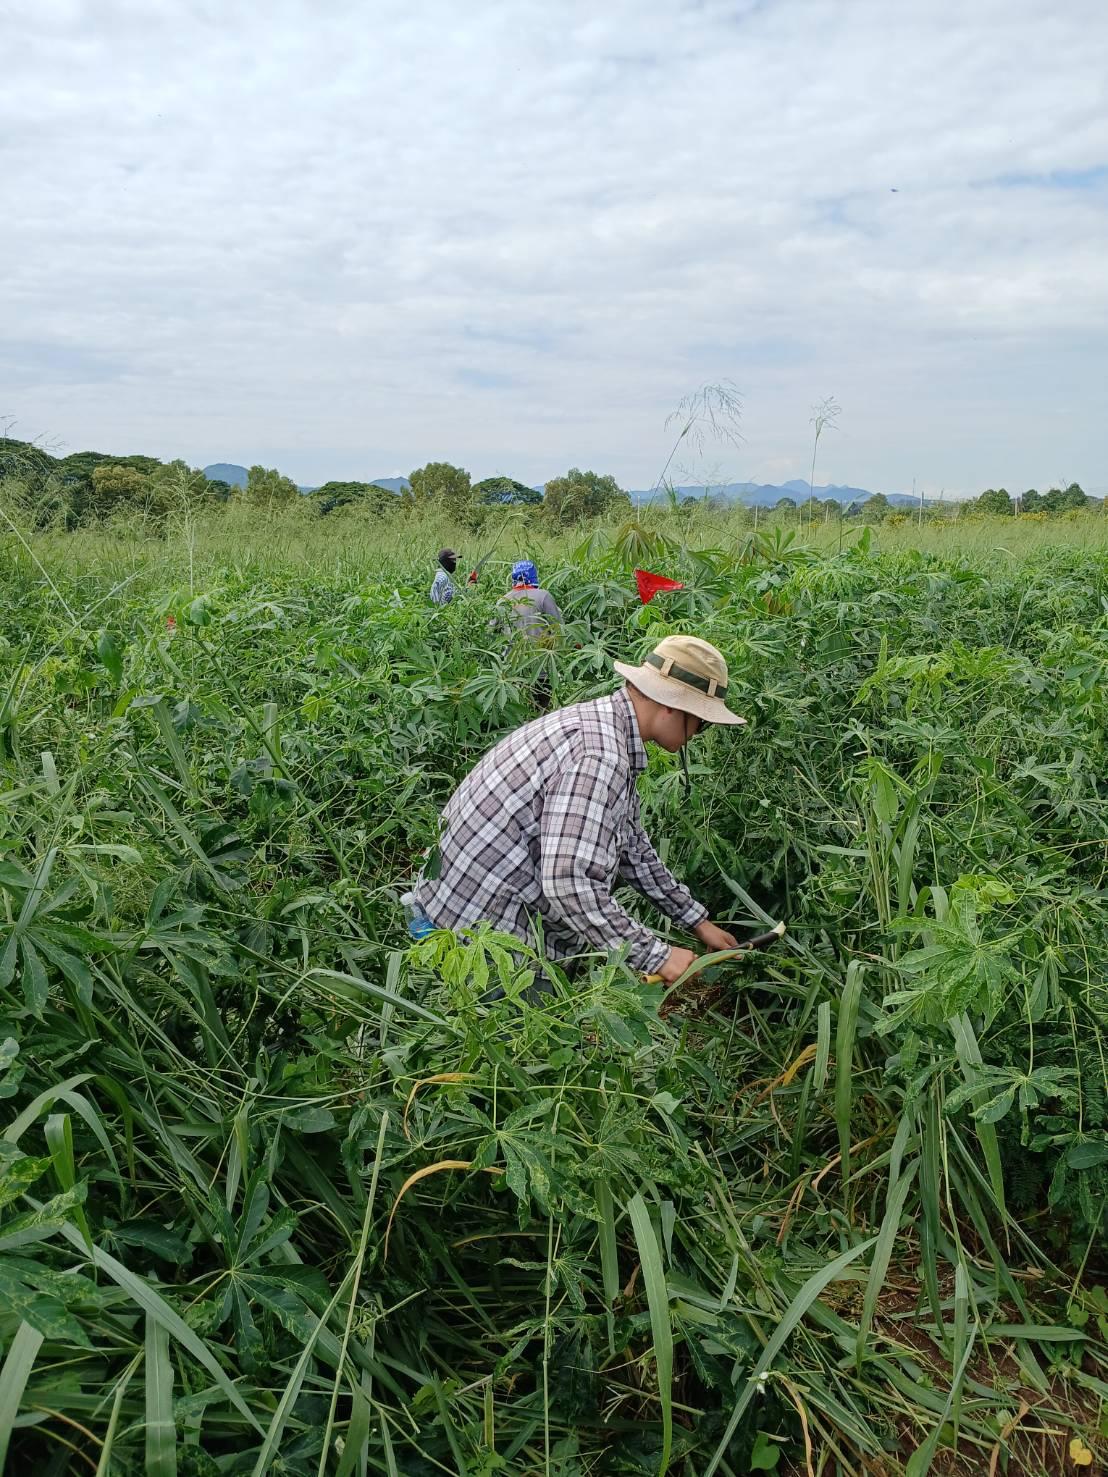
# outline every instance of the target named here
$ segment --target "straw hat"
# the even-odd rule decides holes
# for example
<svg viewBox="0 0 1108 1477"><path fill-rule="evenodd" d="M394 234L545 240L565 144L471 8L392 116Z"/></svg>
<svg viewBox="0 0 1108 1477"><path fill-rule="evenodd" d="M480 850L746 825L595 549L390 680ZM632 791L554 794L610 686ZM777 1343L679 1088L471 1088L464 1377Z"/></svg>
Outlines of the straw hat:
<svg viewBox="0 0 1108 1477"><path fill-rule="evenodd" d="M731 712L724 704L728 689L728 669L722 654L710 643L692 636L676 635L663 638L638 668L618 661L613 664L616 671L647 697L663 705L689 713L713 724L728 725L745 724L748 720Z"/></svg>

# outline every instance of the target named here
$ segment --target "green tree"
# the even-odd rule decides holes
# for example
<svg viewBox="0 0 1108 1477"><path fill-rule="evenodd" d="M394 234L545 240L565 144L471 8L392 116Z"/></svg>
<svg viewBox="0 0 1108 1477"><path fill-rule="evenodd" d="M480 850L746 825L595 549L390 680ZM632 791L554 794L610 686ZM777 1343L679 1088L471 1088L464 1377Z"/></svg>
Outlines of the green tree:
<svg viewBox="0 0 1108 1477"><path fill-rule="evenodd" d="M464 520L472 510L475 500L468 471L446 462L431 462L411 473L409 477L410 489L404 500L414 506L430 505L456 519Z"/></svg>
<svg viewBox="0 0 1108 1477"><path fill-rule="evenodd" d="M394 493L373 483L351 481L331 480L315 490L311 500L321 515L325 515L340 508L355 504L374 514L387 512L399 505L400 500Z"/></svg>
<svg viewBox="0 0 1108 1477"><path fill-rule="evenodd" d="M788 496L783 496L774 505L774 511L781 514L794 514L797 509L796 500Z"/></svg>
<svg viewBox="0 0 1108 1477"><path fill-rule="evenodd" d="M93 475L97 469L118 467L125 468L146 476L152 476L162 465L158 459L139 455L118 456L90 451L71 453L54 464L53 478L68 511L68 519L72 522L93 521L102 515L97 509L98 495L93 484Z"/></svg>
<svg viewBox="0 0 1108 1477"><path fill-rule="evenodd" d="M1088 505L1089 499L1078 483L1072 483L1061 493L1060 506L1062 511L1082 509Z"/></svg>
<svg viewBox="0 0 1108 1477"><path fill-rule="evenodd" d="M1027 490L1020 499L1020 511L1024 513L1035 513L1043 511L1043 496L1035 488Z"/></svg>
<svg viewBox="0 0 1108 1477"><path fill-rule="evenodd" d="M34 444L7 437L0 437L0 482L8 478L22 482L28 490L36 493L42 491L48 479L58 466L57 458Z"/></svg>
<svg viewBox="0 0 1108 1477"><path fill-rule="evenodd" d="M473 492L480 502L487 505L537 505L542 503L543 495L541 490L528 486L506 476L489 477L474 485Z"/></svg>
<svg viewBox="0 0 1108 1477"><path fill-rule="evenodd" d="M861 521L868 524L881 523L885 521L894 510L887 497L881 493L872 495L862 503L859 514Z"/></svg>
<svg viewBox="0 0 1108 1477"><path fill-rule="evenodd" d="M147 510L150 506L154 491L151 477L129 466L107 462L93 468L91 474L91 492L85 503L85 515L92 520L104 519L117 512Z"/></svg>
<svg viewBox="0 0 1108 1477"><path fill-rule="evenodd" d="M1011 498L1006 489L986 489L977 499L975 505L977 511L992 515L1008 515L1014 513L1014 506Z"/></svg>
<svg viewBox="0 0 1108 1477"><path fill-rule="evenodd" d="M544 490L543 506L545 515L552 523L564 527L581 521L631 511L631 501L612 476L573 468L566 474L547 483Z"/></svg>
<svg viewBox="0 0 1108 1477"><path fill-rule="evenodd" d="M247 484L242 494L248 502L261 506L270 507L287 506L300 498L298 486L289 478L281 474L275 469L267 469L259 465L249 467Z"/></svg>
<svg viewBox="0 0 1108 1477"><path fill-rule="evenodd" d="M194 514L214 496L213 487L201 469L191 467L182 459L176 459L159 468L151 479L152 487L151 511L163 517L173 514Z"/></svg>

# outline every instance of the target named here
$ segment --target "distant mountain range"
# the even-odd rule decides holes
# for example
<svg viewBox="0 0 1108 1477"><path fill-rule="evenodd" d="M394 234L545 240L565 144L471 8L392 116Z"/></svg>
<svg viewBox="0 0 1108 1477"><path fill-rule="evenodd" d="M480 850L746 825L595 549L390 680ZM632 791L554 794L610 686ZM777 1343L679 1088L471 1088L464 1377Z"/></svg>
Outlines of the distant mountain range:
<svg viewBox="0 0 1108 1477"><path fill-rule="evenodd" d="M785 497L799 503L809 497L809 484L804 480L794 479L780 485L745 482L729 483L721 486L683 485L673 489L679 499L709 496L731 502L741 502L750 506L773 507ZM868 490L846 485L823 485L814 487L814 496L820 501L832 501L847 505L868 500L873 494ZM211 480L221 480L233 486L246 487L248 468L237 464L215 463L203 468L204 474ZM410 486L406 476L369 479L373 484L398 495ZM659 489L639 489L628 493L635 505L647 504L652 499L664 501L666 496ZM907 493L887 493L889 503L918 505L918 499ZM312 487L300 487L303 493L314 491ZM535 484L536 490L542 490L542 484Z"/></svg>

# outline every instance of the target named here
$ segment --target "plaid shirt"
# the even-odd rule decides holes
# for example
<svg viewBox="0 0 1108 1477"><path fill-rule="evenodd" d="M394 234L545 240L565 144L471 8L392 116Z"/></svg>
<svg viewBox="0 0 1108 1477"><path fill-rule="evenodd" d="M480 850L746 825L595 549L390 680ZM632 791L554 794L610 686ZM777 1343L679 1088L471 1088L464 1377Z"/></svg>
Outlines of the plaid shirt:
<svg viewBox="0 0 1108 1477"><path fill-rule="evenodd" d="M445 808L439 879L421 879L415 894L435 926L454 929L485 920L520 938L533 938L540 922L546 955L556 959L592 950L607 951L627 944L629 964L644 972L657 972L670 950L611 896L617 877L633 886L671 918L692 928L708 915L662 863L641 825L636 780L648 762L631 700L623 689L609 696L558 710L523 726L492 749L461 784Z"/></svg>
<svg viewBox="0 0 1108 1477"><path fill-rule="evenodd" d="M435 574L430 591L430 600L437 605L446 605L454 598L455 588L448 572L441 567Z"/></svg>

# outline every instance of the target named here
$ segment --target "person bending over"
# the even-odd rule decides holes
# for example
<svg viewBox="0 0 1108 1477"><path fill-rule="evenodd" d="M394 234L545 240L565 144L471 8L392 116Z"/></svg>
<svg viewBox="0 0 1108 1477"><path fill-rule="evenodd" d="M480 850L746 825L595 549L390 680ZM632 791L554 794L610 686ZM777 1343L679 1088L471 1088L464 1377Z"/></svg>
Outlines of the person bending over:
<svg viewBox="0 0 1108 1477"><path fill-rule="evenodd" d="M706 908L665 867L641 824L636 781L647 765L646 743L677 753L707 724L736 725L746 722L726 707L728 668L719 650L699 638L681 635L664 638L639 666L613 663L626 684L610 695L556 710L528 723L498 743L460 784L444 810L438 877L420 879L414 897L434 926L447 929L470 927L482 919L523 940L535 941L538 924L547 956L554 959L624 947L630 967L672 983L692 964L694 952L666 944L627 912L612 894L619 880L631 884L669 918L687 928L710 950L736 947L735 937L709 920Z"/></svg>

